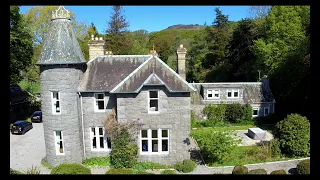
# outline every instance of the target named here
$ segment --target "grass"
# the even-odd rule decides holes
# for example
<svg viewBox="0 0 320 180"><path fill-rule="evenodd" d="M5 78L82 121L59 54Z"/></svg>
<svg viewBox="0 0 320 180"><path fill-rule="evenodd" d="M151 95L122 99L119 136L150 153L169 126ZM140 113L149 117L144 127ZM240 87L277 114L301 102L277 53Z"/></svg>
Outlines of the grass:
<svg viewBox="0 0 320 180"><path fill-rule="evenodd" d="M234 148L228 157L222 162L216 162L212 164L207 164L210 166L216 167L223 166L231 166L242 165L260 163L271 162L285 160L293 159L295 158L279 157L272 157L271 152L269 148L265 146L239 146Z"/></svg>
<svg viewBox="0 0 320 180"><path fill-rule="evenodd" d="M110 165L110 156L105 156L101 157L94 157L85 159L82 164L86 167L109 167Z"/></svg>
<svg viewBox="0 0 320 180"><path fill-rule="evenodd" d="M138 171L147 170L152 169L150 170L159 169L166 169L170 167L167 166L162 164L151 162L139 162L135 165L135 169L140 170Z"/></svg>
<svg viewBox="0 0 320 180"><path fill-rule="evenodd" d="M53 167L46 161L45 156L43 159L42 157L41 164L42 166L48 169L52 169Z"/></svg>
<svg viewBox="0 0 320 180"><path fill-rule="evenodd" d="M24 174L38 174L36 175L41 174L40 168L36 166L35 167L33 166L30 168L26 168L28 169L24 171Z"/></svg>

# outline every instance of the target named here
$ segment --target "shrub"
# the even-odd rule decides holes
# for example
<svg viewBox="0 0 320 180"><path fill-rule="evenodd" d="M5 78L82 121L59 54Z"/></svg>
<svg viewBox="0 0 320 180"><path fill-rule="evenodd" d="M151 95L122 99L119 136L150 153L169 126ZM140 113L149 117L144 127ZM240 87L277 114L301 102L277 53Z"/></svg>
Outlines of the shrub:
<svg viewBox="0 0 320 180"><path fill-rule="evenodd" d="M11 168L10 169L10 175L18 175L23 173L17 170L15 170Z"/></svg>
<svg viewBox="0 0 320 180"><path fill-rule="evenodd" d="M162 171L161 174L177 174L175 170L166 169Z"/></svg>
<svg viewBox="0 0 320 180"><path fill-rule="evenodd" d="M248 168L246 166L240 165L236 165L238 166L235 166L232 172L232 174L247 174L248 172Z"/></svg>
<svg viewBox="0 0 320 180"><path fill-rule="evenodd" d="M199 121L197 117L194 112L195 111L191 111L191 128L197 128L202 127L202 121Z"/></svg>
<svg viewBox="0 0 320 180"><path fill-rule="evenodd" d="M278 122L275 126L274 132L274 136L279 140L281 152L289 157L305 157L310 155L310 124L306 117L301 116L297 114L289 114L285 119Z"/></svg>
<svg viewBox="0 0 320 180"><path fill-rule="evenodd" d="M208 104L210 105L206 105L202 112L209 120L220 121L224 121L226 117L225 118L226 108L227 107L226 104L222 104L216 105Z"/></svg>
<svg viewBox="0 0 320 180"><path fill-rule="evenodd" d="M227 104L226 109L226 113L225 113L227 121L231 122L232 123L236 123L240 122L244 119L246 111L245 110L242 105L238 103L233 103L235 104Z"/></svg>
<svg viewBox="0 0 320 180"><path fill-rule="evenodd" d="M264 169L255 169L248 171L248 174L267 174L267 171Z"/></svg>
<svg viewBox="0 0 320 180"><path fill-rule="evenodd" d="M296 168L297 174L310 174L310 159L305 159L307 160L303 160L298 163Z"/></svg>
<svg viewBox="0 0 320 180"><path fill-rule="evenodd" d="M260 121L264 122L262 123L271 124L275 124L281 120L278 115L274 113L271 113L266 116L263 116L259 117Z"/></svg>
<svg viewBox="0 0 320 180"><path fill-rule="evenodd" d="M244 104L246 105L242 105L244 109L244 114L242 120L243 121L253 122L252 121L253 110L250 104Z"/></svg>
<svg viewBox="0 0 320 180"><path fill-rule="evenodd" d="M236 147L241 141L241 140L234 132L228 131L216 131L212 129L203 129L205 130L197 131L192 131L190 135L196 140L200 148L200 150L203 156L207 163L220 162L222 161L230 154L234 147Z"/></svg>
<svg viewBox="0 0 320 180"><path fill-rule="evenodd" d="M274 157L279 157L283 156L281 154L280 144L277 138L273 139L270 141L270 144L273 158Z"/></svg>
<svg viewBox="0 0 320 180"><path fill-rule="evenodd" d="M107 170L108 171L104 174L152 174L154 173L149 173L145 171L141 171L130 168L119 168L117 169L114 168Z"/></svg>
<svg viewBox="0 0 320 180"><path fill-rule="evenodd" d="M164 169L168 167L165 165L153 162L139 162L135 165L135 169L139 170L143 170L152 169L152 170L157 169Z"/></svg>
<svg viewBox="0 0 320 180"><path fill-rule="evenodd" d="M91 170L89 168L82 166L84 165L73 163L74 164L69 164L65 163L57 166L52 169L50 174L91 174Z"/></svg>
<svg viewBox="0 0 320 180"><path fill-rule="evenodd" d="M181 172L184 172L185 173L193 171L196 167L196 163L192 160L188 159L184 160L182 161L184 162L179 162L174 165L175 169Z"/></svg>
<svg viewBox="0 0 320 180"><path fill-rule="evenodd" d="M133 168L137 162L137 160L136 160L138 148L136 144L131 143L132 141L131 136L127 129L122 129L117 138L113 139L113 147L110 156L110 162L112 167L117 168Z"/></svg>
<svg viewBox="0 0 320 180"><path fill-rule="evenodd" d="M287 174L285 170L281 169L282 170L275 170L270 173L271 174Z"/></svg>

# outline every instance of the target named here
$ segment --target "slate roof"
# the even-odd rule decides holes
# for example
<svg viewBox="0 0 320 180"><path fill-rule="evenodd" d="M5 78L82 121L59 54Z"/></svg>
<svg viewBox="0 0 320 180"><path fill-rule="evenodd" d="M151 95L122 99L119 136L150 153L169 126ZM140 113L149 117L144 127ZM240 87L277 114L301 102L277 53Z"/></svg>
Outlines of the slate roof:
<svg viewBox="0 0 320 180"><path fill-rule="evenodd" d="M86 63L78 42L69 19L65 19L53 19L49 24L49 28L45 36L43 48L37 63L38 65L55 64L69 64Z"/></svg>
<svg viewBox="0 0 320 180"><path fill-rule="evenodd" d="M201 85L205 88L238 88L243 89L243 99L244 103L252 103L269 102L273 102L274 99L271 91L270 87L261 82L254 82L250 83L248 82L240 83L242 82L238 82L236 83L217 83L203 84Z"/></svg>
<svg viewBox="0 0 320 180"><path fill-rule="evenodd" d="M184 80L174 71L160 59L156 56L150 55L108 55L106 56L99 56L87 63L87 69L83 76L83 78L78 90L81 92L88 91L94 92L95 91L103 91L113 93L138 93L143 85L163 85L167 87L168 91L173 92L186 92L195 91L194 87Z"/></svg>

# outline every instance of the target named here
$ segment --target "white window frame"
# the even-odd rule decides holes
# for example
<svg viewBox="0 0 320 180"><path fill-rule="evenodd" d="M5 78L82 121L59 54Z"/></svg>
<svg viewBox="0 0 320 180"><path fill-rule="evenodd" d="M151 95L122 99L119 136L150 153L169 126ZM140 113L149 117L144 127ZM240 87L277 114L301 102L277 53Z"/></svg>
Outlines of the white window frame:
<svg viewBox="0 0 320 180"><path fill-rule="evenodd" d="M111 151L111 147L108 147L107 136L106 136L104 127L99 126L95 126L95 127L90 127L89 131L90 133L90 137L91 151ZM100 137L103 137L104 144L104 148L100 148ZM96 137L96 148L93 147L93 141L94 137ZM101 136L99 133L99 129L102 128L102 130L103 134ZM94 128L95 132L95 136L94 134L92 131L92 128Z"/></svg>
<svg viewBox="0 0 320 180"><path fill-rule="evenodd" d="M254 107L253 109L252 107L253 113L255 109L256 111L257 109L257 115L254 115L254 112L252 116L254 117L258 117L259 115L259 108Z"/></svg>
<svg viewBox="0 0 320 180"><path fill-rule="evenodd" d="M159 113L160 108L159 107L159 91L157 90L149 90L148 93L148 113L151 114L155 114ZM150 101L153 100L157 100L158 104L158 110L156 111L150 111ZM153 91L157 92L157 98L150 98L150 92Z"/></svg>
<svg viewBox="0 0 320 180"><path fill-rule="evenodd" d="M266 115L270 114L270 108L268 107L264 107L264 116L268 116ZM266 109L268 109L268 114L266 114Z"/></svg>
<svg viewBox="0 0 320 180"><path fill-rule="evenodd" d="M219 99L220 97L220 90L218 89L208 89L207 92L207 98L210 99ZM212 94L212 97L209 97L209 94ZM218 94L218 97L215 97L216 94ZM211 91L211 93L208 92Z"/></svg>
<svg viewBox="0 0 320 180"><path fill-rule="evenodd" d="M98 93L94 93L94 111L97 112L105 112L105 107L106 103L105 98L105 93ZM103 101L103 109L99 109L98 102L99 101ZM97 99L97 97L101 94L103 95L103 100L101 99Z"/></svg>
<svg viewBox="0 0 320 180"><path fill-rule="evenodd" d="M238 89L227 89L227 98L240 98L240 90ZM234 97L234 93L237 92L238 92L238 96L236 97ZM228 92L231 92L231 97L228 97Z"/></svg>
<svg viewBox="0 0 320 180"><path fill-rule="evenodd" d="M62 110L61 105L61 95L60 91L51 91L51 96L52 104L51 102L52 106L52 114L55 114L60 115L61 113L61 108ZM59 106L58 109L59 107L59 112L57 112L57 110L56 103L59 102ZM57 93L58 98L54 98L54 94Z"/></svg>
<svg viewBox="0 0 320 180"><path fill-rule="evenodd" d="M156 155L169 154L170 141L169 140L169 129L143 129L141 130L140 131L140 136L139 134L140 139L139 144L140 154L143 155ZM158 140L158 152L152 152L152 140ZM148 142L148 151L142 151L142 140L147 140ZM167 140L168 142L168 151L162 151L162 140ZM157 130L157 138L152 138L152 130ZM142 131L145 130L147 131L147 137L142 138ZM162 130L166 130L167 132L167 137L162 137Z"/></svg>
<svg viewBox="0 0 320 180"><path fill-rule="evenodd" d="M56 151L56 155L65 155L65 149L63 137L63 132L61 131L54 131L54 140ZM60 149L60 143L62 143L62 148L63 152L61 154ZM57 137L57 132L61 132L60 135L59 140Z"/></svg>

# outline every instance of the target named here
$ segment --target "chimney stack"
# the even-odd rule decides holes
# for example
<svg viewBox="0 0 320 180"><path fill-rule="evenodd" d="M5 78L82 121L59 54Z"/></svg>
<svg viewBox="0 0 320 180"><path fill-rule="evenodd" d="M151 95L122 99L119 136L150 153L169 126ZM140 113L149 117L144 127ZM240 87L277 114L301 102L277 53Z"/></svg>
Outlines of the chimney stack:
<svg viewBox="0 0 320 180"><path fill-rule="evenodd" d="M88 43L89 49L89 60L93 59L93 58L101 55L105 55L105 52L106 46L105 42L102 37L94 37L94 35L91 35L91 41L90 39Z"/></svg>
<svg viewBox="0 0 320 180"><path fill-rule="evenodd" d="M185 63L186 55L187 51L186 48L183 47L183 44L181 44L179 48L177 50L177 58L178 62L177 65L177 72L185 81L186 79L186 72Z"/></svg>

